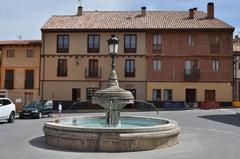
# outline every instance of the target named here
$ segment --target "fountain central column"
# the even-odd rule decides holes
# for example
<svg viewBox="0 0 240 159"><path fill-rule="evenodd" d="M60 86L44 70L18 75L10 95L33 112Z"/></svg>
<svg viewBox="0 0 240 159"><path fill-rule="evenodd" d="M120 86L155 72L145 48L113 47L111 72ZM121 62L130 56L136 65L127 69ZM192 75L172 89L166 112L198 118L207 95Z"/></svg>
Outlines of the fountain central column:
<svg viewBox="0 0 240 159"><path fill-rule="evenodd" d="M114 36L112 36L112 38L108 40L109 45L109 49L112 60L111 69L112 67L111 72L108 79L108 83L107 88L95 92L92 98L92 103L97 104L104 108L106 112L106 123L110 126L115 126L119 125L120 121L120 112L123 107L124 107L128 104L133 104L134 102L134 98L131 92L123 89L119 87L117 76L115 69L115 58L117 54L118 44L118 39Z"/></svg>

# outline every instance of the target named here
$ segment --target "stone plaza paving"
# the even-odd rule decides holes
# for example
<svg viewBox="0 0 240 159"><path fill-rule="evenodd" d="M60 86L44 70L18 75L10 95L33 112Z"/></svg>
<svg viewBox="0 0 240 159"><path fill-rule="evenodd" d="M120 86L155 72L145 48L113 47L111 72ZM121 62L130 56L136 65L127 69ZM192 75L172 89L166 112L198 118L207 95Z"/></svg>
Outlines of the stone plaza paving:
<svg viewBox="0 0 240 159"><path fill-rule="evenodd" d="M158 159L162 158L167 159L236 159L240 158L240 109L197 110L175 111L160 111L159 115L155 112L124 112L120 115L147 116L167 118L178 121L181 128L180 143L176 146L168 148L148 151L120 153L108 153L86 152L78 152L54 148L45 144L44 139L44 135L42 129L45 121L51 120L51 118L35 119L16 119L15 123L11 124L0 122L0 159L31 159L35 158L40 159L84 159L88 158L97 159L154 159ZM98 115L104 113L81 113L77 114L65 114L62 116L73 116L77 115L81 116Z"/></svg>

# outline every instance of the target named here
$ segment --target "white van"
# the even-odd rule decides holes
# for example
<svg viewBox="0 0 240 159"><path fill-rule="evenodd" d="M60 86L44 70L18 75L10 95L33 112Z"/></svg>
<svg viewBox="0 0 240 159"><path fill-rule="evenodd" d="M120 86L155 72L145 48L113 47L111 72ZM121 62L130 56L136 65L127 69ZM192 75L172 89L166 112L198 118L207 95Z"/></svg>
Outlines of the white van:
<svg viewBox="0 0 240 159"><path fill-rule="evenodd" d="M10 123L13 123L15 119L15 115L16 109L15 104L8 98L0 98L0 120L6 120Z"/></svg>

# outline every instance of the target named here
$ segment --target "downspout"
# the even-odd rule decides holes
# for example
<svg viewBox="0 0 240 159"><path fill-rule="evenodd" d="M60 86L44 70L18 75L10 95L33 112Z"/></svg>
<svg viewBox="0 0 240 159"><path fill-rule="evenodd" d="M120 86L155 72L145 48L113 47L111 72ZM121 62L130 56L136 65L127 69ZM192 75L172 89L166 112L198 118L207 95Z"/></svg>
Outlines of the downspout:
<svg viewBox="0 0 240 159"><path fill-rule="evenodd" d="M235 85L234 87L235 83L235 54L233 54L232 59L232 101L235 101L235 96L234 98L235 94L234 91L235 93L234 89L235 91Z"/></svg>
<svg viewBox="0 0 240 159"><path fill-rule="evenodd" d="M40 72L39 70L40 76L39 75L41 88L40 91L41 89L41 100L43 100L44 91L44 87L45 73L45 55L44 57L45 53L45 37L43 31L42 32L42 43L40 59ZM41 74L42 76L42 82L41 79Z"/></svg>
<svg viewBox="0 0 240 159"><path fill-rule="evenodd" d="M0 89L2 89L2 46L0 46Z"/></svg>

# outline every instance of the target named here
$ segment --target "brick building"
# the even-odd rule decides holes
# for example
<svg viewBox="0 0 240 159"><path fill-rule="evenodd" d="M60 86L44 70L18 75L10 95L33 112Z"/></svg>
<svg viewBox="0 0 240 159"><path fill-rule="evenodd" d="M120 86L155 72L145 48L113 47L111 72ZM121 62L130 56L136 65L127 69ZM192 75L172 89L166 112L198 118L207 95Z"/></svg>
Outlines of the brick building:
<svg viewBox="0 0 240 159"><path fill-rule="evenodd" d="M237 34L233 40L233 44L234 60L234 68L233 66L234 74L234 78L233 76L234 80L233 83L234 83L233 87L234 97L234 101L239 101L240 99L240 39L238 35Z"/></svg>

